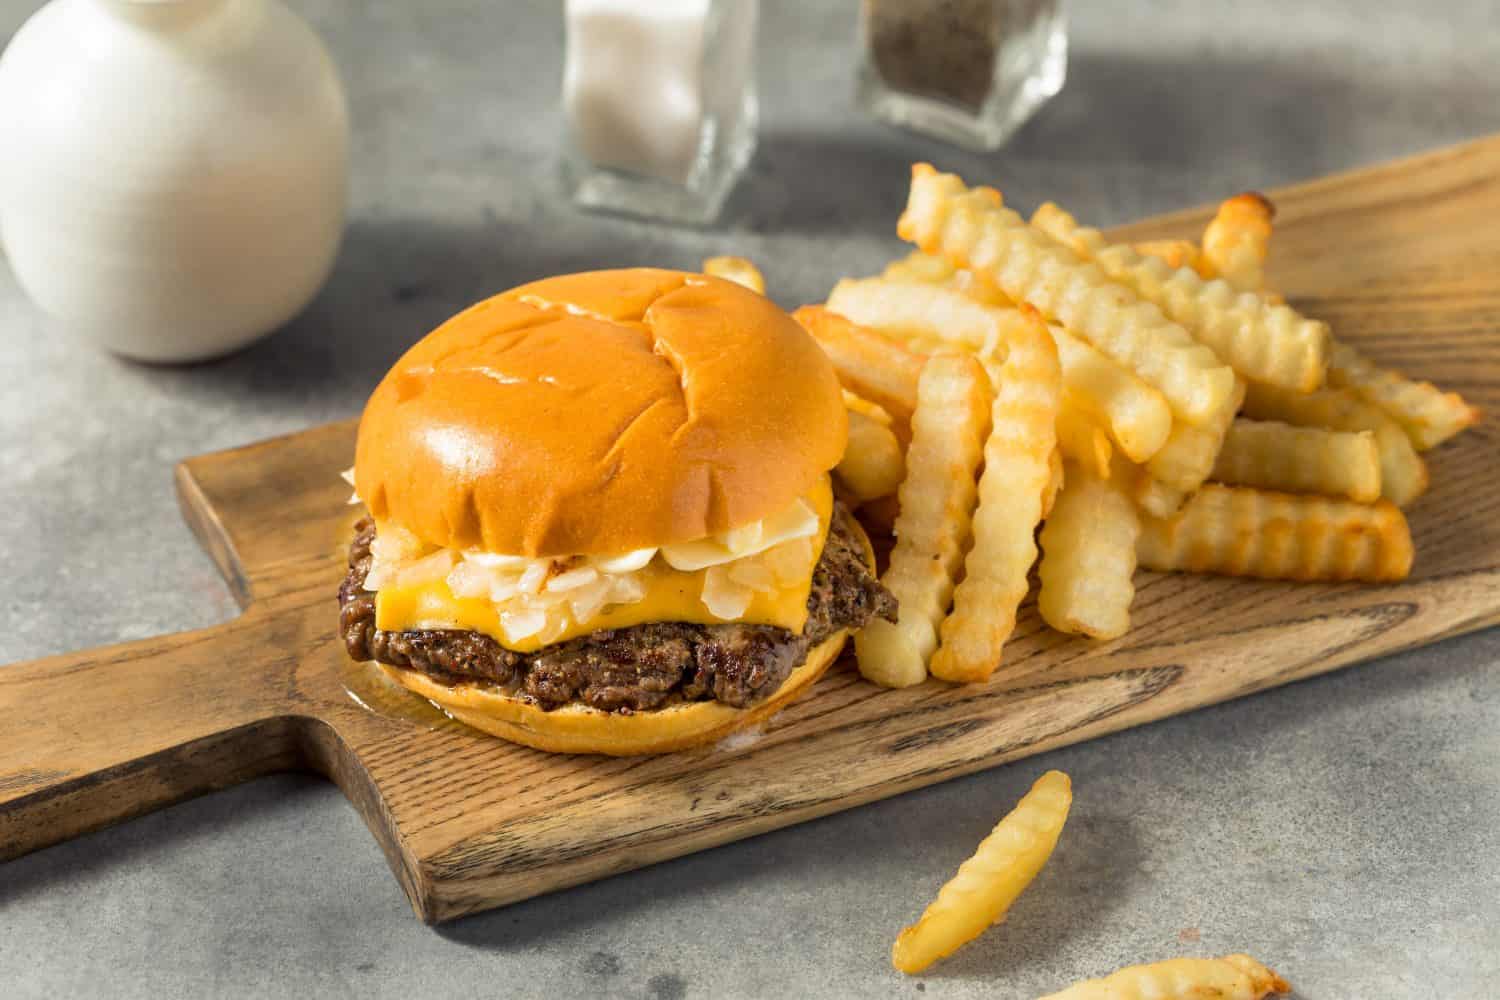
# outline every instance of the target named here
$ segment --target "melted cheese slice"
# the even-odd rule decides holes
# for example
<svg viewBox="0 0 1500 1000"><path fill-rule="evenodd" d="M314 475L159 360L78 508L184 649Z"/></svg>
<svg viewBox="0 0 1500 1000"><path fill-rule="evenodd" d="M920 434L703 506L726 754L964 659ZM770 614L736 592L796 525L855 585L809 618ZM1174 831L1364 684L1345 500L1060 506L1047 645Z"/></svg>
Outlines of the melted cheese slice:
<svg viewBox="0 0 1500 1000"><path fill-rule="evenodd" d="M788 545L801 545L807 556L805 571L795 576L795 582L766 591L756 591L744 613L732 619L716 617L702 600L709 569L686 571L674 569L659 556L637 574L644 587L644 596L636 602L606 605L588 620L570 621L559 634L509 641L500 622L502 607L485 598L456 598L443 578L409 586L393 585L381 587L376 594L376 627L382 630L458 629L482 632L515 652L526 653L594 631L658 622L709 624L739 623L772 625L800 633L805 625L813 572L827 537L832 508L832 491L826 476L806 499L817 513L819 530L811 539L800 539Z"/></svg>

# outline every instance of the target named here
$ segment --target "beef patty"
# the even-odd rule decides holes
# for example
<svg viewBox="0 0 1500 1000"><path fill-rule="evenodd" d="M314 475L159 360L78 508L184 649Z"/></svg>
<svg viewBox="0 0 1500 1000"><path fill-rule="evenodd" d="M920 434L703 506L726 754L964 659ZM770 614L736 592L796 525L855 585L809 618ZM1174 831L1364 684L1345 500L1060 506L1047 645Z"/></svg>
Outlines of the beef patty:
<svg viewBox="0 0 1500 1000"><path fill-rule="evenodd" d="M876 616L895 621L896 600L876 579L865 562L863 546L846 508L836 503L828 538L814 573L803 635L766 625L658 623L595 632L526 655L509 650L487 635L469 630L386 631L375 628L375 594L363 588L376 529L369 517L359 522L349 553L349 571L339 590L341 634L350 657L423 672L446 684L469 682L499 686L548 710L576 701L601 710L625 713L654 709L673 700L715 700L734 707L748 707L773 693L814 647L841 629L857 629Z"/></svg>

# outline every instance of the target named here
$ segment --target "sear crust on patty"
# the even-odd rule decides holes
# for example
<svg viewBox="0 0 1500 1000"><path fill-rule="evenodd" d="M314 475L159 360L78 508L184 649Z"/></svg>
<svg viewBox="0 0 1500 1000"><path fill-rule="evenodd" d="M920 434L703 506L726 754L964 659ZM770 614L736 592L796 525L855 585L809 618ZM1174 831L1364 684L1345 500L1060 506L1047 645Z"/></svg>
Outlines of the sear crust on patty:
<svg viewBox="0 0 1500 1000"><path fill-rule="evenodd" d="M841 629L857 629L875 616L895 621L896 601L865 564L863 547L842 504L836 504L828 539L814 573L803 635L773 626L660 623L594 632L526 655L507 649L486 634L465 630L382 631L375 627L375 593L364 589L375 528L369 517L359 521L349 555L349 571L339 590L341 635L351 657L424 672L443 683L476 682L498 685L549 710L576 701L601 710L625 713L655 709L672 700L715 700L737 708L750 706L773 693L814 647Z"/></svg>

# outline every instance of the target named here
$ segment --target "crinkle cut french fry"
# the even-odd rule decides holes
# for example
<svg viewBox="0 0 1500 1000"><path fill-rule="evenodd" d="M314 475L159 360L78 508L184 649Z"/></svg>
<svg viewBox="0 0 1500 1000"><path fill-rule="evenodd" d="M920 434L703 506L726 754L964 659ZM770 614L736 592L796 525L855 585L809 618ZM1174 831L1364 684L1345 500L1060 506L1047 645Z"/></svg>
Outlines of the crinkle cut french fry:
<svg viewBox="0 0 1500 1000"><path fill-rule="evenodd" d="M1442 391L1431 383L1411 380L1399 372L1381 368L1347 344L1335 342L1328 371L1330 386L1348 389L1392 418L1405 431L1418 451L1428 450L1478 422L1481 413L1456 393Z"/></svg>
<svg viewBox="0 0 1500 1000"><path fill-rule="evenodd" d="M1199 246L1191 241L1183 240L1164 239L1160 240L1138 242L1131 245L1139 254L1158 258L1173 268L1182 267L1191 267L1206 279L1216 276L1210 270L1206 269Z"/></svg>
<svg viewBox="0 0 1500 1000"><path fill-rule="evenodd" d="M891 262L882 273L882 277L891 280L941 285L961 292L985 305L1014 308L1017 304L989 280L968 270L956 268L941 257L915 249L907 257Z"/></svg>
<svg viewBox="0 0 1500 1000"><path fill-rule="evenodd" d="M1062 393L1057 420L1057 446L1065 457L1082 465L1099 478L1109 478L1113 449L1108 436L1093 419L1081 400L1065 385Z"/></svg>
<svg viewBox="0 0 1500 1000"><path fill-rule="evenodd" d="M872 682L893 688L920 683L926 676L926 664L938 643L938 625L949 605L975 503L975 480L989 419L992 397L989 376L976 359L966 354L938 354L926 361L919 380L917 405L912 420L912 441L906 456L906 474L898 490L899 508L895 526L896 541L883 582L899 601L898 624L875 618L854 637L860 672Z"/></svg>
<svg viewBox="0 0 1500 1000"><path fill-rule="evenodd" d="M1110 245L1099 231L1078 225L1067 213L1049 202L1033 215L1032 225L1083 258L1092 260L1111 278L1127 286L1142 299L1154 304L1244 377L1302 391L1310 391L1323 385L1330 346L1328 324L1307 318L1285 305L1271 305L1254 292L1238 292L1222 279L1206 282L1192 268L1172 268L1159 258L1143 256L1127 245Z"/></svg>
<svg viewBox="0 0 1500 1000"><path fill-rule="evenodd" d="M1074 393L1079 404L1094 410L1100 424L1125 454L1134 462L1145 462L1165 444L1172 426L1172 413L1164 396L1125 367L1056 325L1049 327L1058 351L1064 382Z"/></svg>
<svg viewBox="0 0 1500 1000"><path fill-rule="evenodd" d="M821 306L802 306L792 315L820 344L828 355L844 386L879 405L895 418L903 422L909 419L916 403L916 385L924 359L889 339L864 328Z"/></svg>
<svg viewBox="0 0 1500 1000"><path fill-rule="evenodd" d="M1211 424L1198 426L1180 423L1174 425L1164 446L1144 464L1144 468L1152 479L1182 494L1192 493L1209 477L1234 417L1243 402L1246 390L1242 381L1236 387L1232 408L1220 419Z"/></svg>
<svg viewBox="0 0 1500 1000"><path fill-rule="evenodd" d="M1399 425L1378 408L1364 401L1349 389L1326 389L1304 394L1252 383L1248 388L1243 409L1244 416L1259 420L1274 420L1301 426L1310 426L1349 431L1372 431L1380 456L1382 496L1399 506L1406 506L1426 490L1428 483L1427 467Z"/></svg>
<svg viewBox="0 0 1500 1000"><path fill-rule="evenodd" d="M1009 335L1006 358L995 375L996 390L972 530L973 544L964 562L964 578L954 591L952 612L941 624L940 645L929 666L934 676L951 681L974 681L986 679L999 664L1003 644L1014 629L1017 608L1028 591L1028 572L1036 557L1035 528L1041 519L1045 488L1050 481L1061 380L1056 348L1044 322L1035 310L1022 309L1031 321Z"/></svg>
<svg viewBox="0 0 1500 1000"><path fill-rule="evenodd" d="M703 273L733 281L760 294L765 295L766 287L763 275L753 262L743 257L727 256L718 256L705 259L703 266Z"/></svg>
<svg viewBox="0 0 1500 1000"><path fill-rule="evenodd" d="M956 290L946 286L877 279L841 279L830 294L825 307L862 326L903 340L946 341L981 355L994 354L1002 347L1008 329L1026 322L1015 309L999 309L981 304Z"/></svg>
<svg viewBox="0 0 1500 1000"><path fill-rule="evenodd" d="M882 407L846 389L841 390L847 410L859 412L883 426L892 427L894 422L889 412Z"/></svg>
<svg viewBox="0 0 1500 1000"><path fill-rule="evenodd" d="M957 176L937 173L929 164L914 165L909 200L898 225L898 234L927 251L989 278L1012 300L1028 303L1136 373L1161 391L1176 415L1190 422L1206 422L1228 405L1233 389L1234 375L1219 359L1153 306L1026 223L1001 204L998 194L988 189L968 190Z"/></svg>
<svg viewBox="0 0 1500 1000"><path fill-rule="evenodd" d="M882 277L888 280L927 284L945 285L954 279L958 270L941 258L918 250L914 250L905 257L890 261L882 272Z"/></svg>
<svg viewBox="0 0 1500 1000"><path fill-rule="evenodd" d="M1203 255L1214 272L1236 290L1244 292L1260 292L1264 286L1264 267L1268 252L1275 210L1273 204L1261 194L1247 191L1222 202L1203 234Z"/></svg>
<svg viewBox="0 0 1500 1000"><path fill-rule="evenodd" d="M855 501L864 502L894 493L902 480L905 471L901 444L892 430L859 410L849 409L849 432L845 452L835 469L835 473L840 483Z"/></svg>
<svg viewBox="0 0 1500 1000"><path fill-rule="evenodd" d="M1180 510L1187 498L1188 494L1152 478L1145 470L1140 469L1133 480L1129 480L1129 494L1141 510L1154 517L1163 518L1170 517ZM1128 481L1122 478L1121 482L1123 486Z"/></svg>
<svg viewBox="0 0 1500 1000"><path fill-rule="evenodd" d="M1316 496L1290 494L1211 484L1204 485L1171 519L1143 518L1138 550L1140 565L1151 570L1197 572L1271 579L1340 581L1359 580L1377 582L1405 579L1409 572L1414 552L1409 527L1399 508L1385 500L1368 505Z"/></svg>
<svg viewBox="0 0 1500 1000"><path fill-rule="evenodd" d="M1016 308L1018 303L1003 292L993 281L982 275L966 269L959 269L949 282L949 286L984 304L994 306Z"/></svg>
<svg viewBox="0 0 1500 1000"><path fill-rule="evenodd" d="M1186 498L1187 494L1157 481L1142 467L1128 461L1117 452L1113 457L1111 465L1111 482L1134 502L1140 510L1157 518L1166 518L1176 513Z"/></svg>
<svg viewBox="0 0 1500 1000"><path fill-rule="evenodd" d="M1134 593L1133 578L1137 560L1136 549L1140 526L1136 508L1115 484L1100 478L1085 467L1069 462L1065 467L1063 488L1041 531L1040 588L1037 607L1044 621L1056 630L1101 639L1117 638L1128 630Z"/></svg>
<svg viewBox="0 0 1500 1000"><path fill-rule="evenodd" d="M1126 967L1103 978L1083 981L1040 1000L1261 1000L1270 994L1291 992L1292 987L1284 979L1248 955L1238 954L1217 958L1176 958L1150 964Z"/></svg>
<svg viewBox="0 0 1500 1000"><path fill-rule="evenodd" d="M1378 500L1381 490L1379 452L1371 431L1336 431L1324 428L1300 427L1276 421L1237 420L1231 425L1211 474L1216 482L1289 492L1341 496L1364 504Z"/></svg>
<svg viewBox="0 0 1500 1000"><path fill-rule="evenodd" d="M892 949L892 962L896 969L908 974L917 974L983 933L1000 919L1041 870L1052 853L1065 824L1072 802L1071 780L1065 773L1053 770L1039 778L1011 812L1004 816L949 882L944 885L916 923L902 930Z"/></svg>
<svg viewBox="0 0 1500 1000"><path fill-rule="evenodd" d="M1055 504L1056 498L1064 485L1065 471L1065 465L1060 448L1054 448L1049 460L1049 477L1042 496L1041 515L1044 520L1049 516Z"/></svg>

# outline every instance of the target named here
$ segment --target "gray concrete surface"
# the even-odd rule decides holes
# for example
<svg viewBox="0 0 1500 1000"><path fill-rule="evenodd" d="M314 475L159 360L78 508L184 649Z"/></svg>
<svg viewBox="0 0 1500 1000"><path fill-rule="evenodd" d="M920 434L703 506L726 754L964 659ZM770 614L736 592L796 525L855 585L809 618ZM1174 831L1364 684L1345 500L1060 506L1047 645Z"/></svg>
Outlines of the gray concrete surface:
<svg viewBox="0 0 1500 1000"><path fill-rule="evenodd" d="M626 996L1034 996L1130 961L1246 949L1284 969L1306 999L1496 997L1500 988L1500 635L1492 630L433 930L416 922L360 820L333 788L307 776L265 779L0 866L0 996ZM1024 208L1050 195L1101 224L1439 145L1500 128L1500 43L1491 2L1402 3L1146 2L1074 4L1071 79L1063 95L998 155L967 155L866 122L849 105L853 4L768 2L761 66L765 115L761 153L722 225L702 233L578 215L559 200L551 181L561 37L557 3L297 2L330 41L350 88L356 134L351 225L333 281L305 315L265 343L221 363L183 369L143 368L92 353L48 330L0 267L0 663L219 621L233 614L231 599L178 517L168 474L174 460L355 413L372 383L407 343L480 294L555 271L635 262L690 266L708 252L741 251L763 262L775 294L788 304L819 298L839 274L869 272L899 249L892 232L910 160L924 157L997 182ZM1078 804L1055 860L1003 927L916 981L889 970L889 942L1006 806L1047 766L1074 774ZM37 5L0 0L0 39Z"/></svg>

